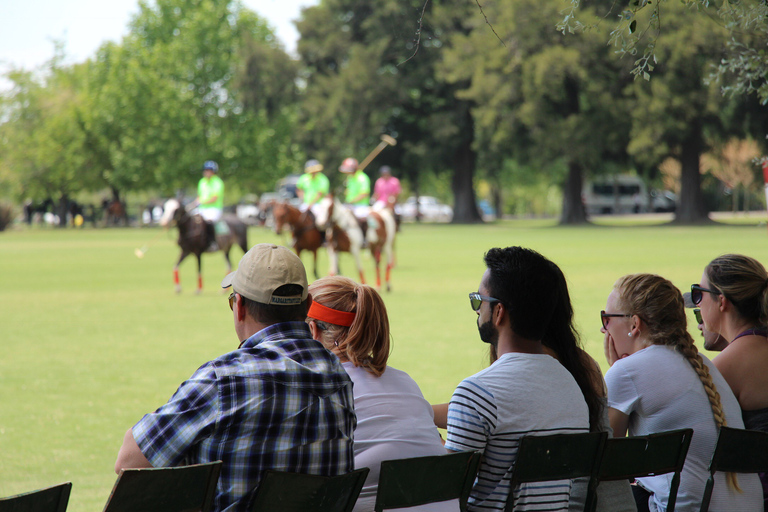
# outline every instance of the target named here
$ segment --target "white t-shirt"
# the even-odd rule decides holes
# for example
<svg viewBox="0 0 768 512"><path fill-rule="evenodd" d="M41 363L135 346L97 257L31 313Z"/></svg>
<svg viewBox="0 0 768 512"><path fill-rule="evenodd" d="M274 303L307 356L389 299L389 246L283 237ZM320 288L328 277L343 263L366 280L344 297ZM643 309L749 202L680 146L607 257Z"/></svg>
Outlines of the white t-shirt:
<svg viewBox="0 0 768 512"><path fill-rule="evenodd" d="M718 434L711 407L702 382L689 362L671 346L652 345L616 362L605 375L608 392L608 405L629 416L628 435L635 436L691 427L694 432L681 476L675 508L677 512L698 511L709 474L708 468L716 443ZM739 493L727 487L725 473L717 472L709 511L714 512L763 511L762 487L756 474L738 474L738 483L743 492ZM702 354L703 360L719 393L728 426L736 428L744 428L740 407L730 388L715 366ZM653 494L650 505L660 512L665 510L672 477L672 473L663 475L639 478L639 483Z"/></svg>
<svg viewBox="0 0 768 512"><path fill-rule="evenodd" d="M435 425L432 407L424 398L416 382L404 372L388 366L381 376L377 377L350 362L342 364L352 380L357 425L354 435L355 468L369 467L370 471L353 512L372 512L375 504L381 461L424 456L447 455ZM409 511L438 512L458 511L458 501L453 501L408 508Z"/></svg>
<svg viewBox="0 0 768 512"><path fill-rule="evenodd" d="M589 432L589 411L581 391L571 374L553 357L543 354L506 353L489 367L462 382L453 394L449 407L446 448L453 450L484 450L479 472L469 500L469 510L504 510L509 490L509 481L521 437L527 435ZM521 485L515 500L515 511L568 511L571 480L554 482L544 482Z"/></svg>

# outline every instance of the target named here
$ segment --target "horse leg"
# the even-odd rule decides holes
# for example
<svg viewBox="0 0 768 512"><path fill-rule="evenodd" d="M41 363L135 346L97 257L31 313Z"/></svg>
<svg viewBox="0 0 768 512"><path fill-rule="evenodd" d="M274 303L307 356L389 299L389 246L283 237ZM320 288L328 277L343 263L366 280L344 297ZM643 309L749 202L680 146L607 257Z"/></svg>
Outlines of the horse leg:
<svg viewBox="0 0 768 512"><path fill-rule="evenodd" d="M385 275L386 289L389 293L391 290L390 278L391 270L394 266L394 251L392 245L394 244L385 244L384 249L387 264L386 266Z"/></svg>
<svg viewBox="0 0 768 512"><path fill-rule="evenodd" d="M203 286L202 269L202 253L196 254L198 266L198 271L197 275L198 279L197 288L195 293L199 295L202 291Z"/></svg>
<svg viewBox="0 0 768 512"><path fill-rule="evenodd" d="M179 274L179 267L181 262L191 253L183 248L181 254L174 267L173 272L175 288L176 293L181 293L181 288Z"/></svg>
<svg viewBox="0 0 768 512"><path fill-rule="evenodd" d="M381 247L375 246L377 247L371 247L371 251L374 259L376 276L376 286L377 290L381 290L381 275L380 271L381 251Z"/></svg>
<svg viewBox="0 0 768 512"><path fill-rule="evenodd" d="M359 274L361 284L366 284L365 281L364 273L361 261L360 254L360 246L355 244L354 246L350 248L350 252L351 252L355 260Z"/></svg>
<svg viewBox="0 0 768 512"><path fill-rule="evenodd" d="M225 251L223 247L222 250L226 263L227 267L227 271L225 275L227 275L232 272L232 267L230 258L229 254L231 247L232 246L227 246ZM225 289L222 289L222 293L226 293Z"/></svg>
<svg viewBox="0 0 768 512"><path fill-rule="evenodd" d="M334 248L332 242L329 242L327 246L328 255L329 255L330 264L329 275L332 276L339 274L338 261L338 254Z"/></svg>
<svg viewBox="0 0 768 512"><path fill-rule="evenodd" d="M317 265L318 258L317 253L317 249L316 249L312 251L313 255L313 263L314 261L313 270L315 278L315 279L319 279L319 277Z"/></svg>

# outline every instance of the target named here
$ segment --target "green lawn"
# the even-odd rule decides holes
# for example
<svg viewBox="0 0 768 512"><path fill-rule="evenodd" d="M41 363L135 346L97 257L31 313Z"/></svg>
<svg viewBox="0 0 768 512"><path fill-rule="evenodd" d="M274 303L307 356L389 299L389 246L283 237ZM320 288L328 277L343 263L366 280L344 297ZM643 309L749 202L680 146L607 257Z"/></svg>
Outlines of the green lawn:
<svg viewBox="0 0 768 512"><path fill-rule="evenodd" d="M69 510L75 512L101 510L115 479L112 466L125 431L145 413L161 405L200 364L238 346L225 296L218 287L226 269L221 255L204 256L205 290L196 297L194 260L185 261L181 271L183 293L174 294L171 271L178 251L174 233L156 238L157 229L59 230L32 229L0 232L0 323L3 341L0 356L0 497L70 480L74 483ZM605 368L598 316L615 279L628 272L656 272L669 278L682 289L699 280L705 263L724 252L741 252L768 262L768 238L765 226L743 224L697 227L605 225L573 228L555 227L553 221L507 221L483 226L404 225L397 241L397 266L392 272L393 292L385 295L395 342L390 364L409 373L421 386L428 401L447 402L457 382L487 365L487 348L478 339L475 314L469 308L467 293L476 290L484 269L483 252L493 246L522 245L536 249L560 265L569 280L578 325L586 348ZM249 230L249 242L289 242L260 227ZM351 257L342 255L342 272L355 276ZM144 259L138 259L133 251L154 238ZM369 283L374 281L372 259L364 258ZM321 274L328 270L328 262L324 251L320 257ZM232 259L238 261L242 253L235 248Z"/></svg>

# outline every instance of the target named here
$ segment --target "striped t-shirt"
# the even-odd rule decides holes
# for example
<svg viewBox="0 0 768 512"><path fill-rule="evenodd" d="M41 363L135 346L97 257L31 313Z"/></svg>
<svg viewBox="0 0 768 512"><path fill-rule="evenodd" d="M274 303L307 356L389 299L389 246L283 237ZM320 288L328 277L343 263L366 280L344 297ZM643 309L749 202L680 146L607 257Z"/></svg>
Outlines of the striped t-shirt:
<svg viewBox="0 0 768 512"><path fill-rule="evenodd" d="M503 510L509 493L509 481L515 461L520 440L525 435L589 432L589 417L588 408L580 389L571 375L559 362L549 355L539 354L508 353L503 355L488 368L462 381L451 398L448 415L446 448L456 451L467 450L483 450L479 473L469 500L469 511ZM567 511L571 484L570 480L524 484L515 490L515 510L544 512Z"/></svg>

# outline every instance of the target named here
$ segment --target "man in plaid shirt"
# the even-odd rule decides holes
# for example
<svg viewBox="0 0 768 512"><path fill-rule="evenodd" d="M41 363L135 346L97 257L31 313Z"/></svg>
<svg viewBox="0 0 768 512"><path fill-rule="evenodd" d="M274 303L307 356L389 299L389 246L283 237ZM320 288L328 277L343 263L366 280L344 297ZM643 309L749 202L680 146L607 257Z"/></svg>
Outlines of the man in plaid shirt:
<svg viewBox="0 0 768 512"><path fill-rule="evenodd" d="M240 345L238 349L205 364L183 383L169 401L153 413L145 415L137 424L127 431L115 465L116 473L125 468L178 466L222 460L223 464L213 506L214 511L250 511L258 483L266 469L324 475L339 475L353 470L353 433L356 426L351 381L336 357L313 339L304 321L310 303L305 270L300 259L287 248L269 244L258 244L244 255L237 270L224 278L222 288L233 287L229 300Z"/></svg>

